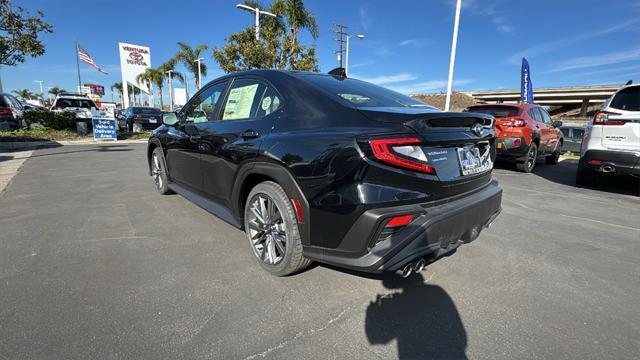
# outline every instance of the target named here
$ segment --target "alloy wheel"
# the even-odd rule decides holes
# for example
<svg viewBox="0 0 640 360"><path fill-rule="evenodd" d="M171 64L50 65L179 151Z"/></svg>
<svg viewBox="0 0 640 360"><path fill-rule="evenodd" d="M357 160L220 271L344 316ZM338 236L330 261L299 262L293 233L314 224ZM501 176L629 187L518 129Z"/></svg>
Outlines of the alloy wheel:
<svg viewBox="0 0 640 360"><path fill-rule="evenodd" d="M531 146L528 153L527 162L526 164L528 169L532 169L534 167L537 157L537 149L535 146Z"/></svg>
<svg viewBox="0 0 640 360"><path fill-rule="evenodd" d="M152 174L157 189L159 190L161 189L163 185L162 174L162 168L160 164L160 160L158 156L154 153L152 159L153 160L152 165Z"/></svg>
<svg viewBox="0 0 640 360"><path fill-rule="evenodd" d="M286 226L280 210L274 200L265 194L261 193L256 195L250 204L248 227L249 236L255 255L264 262L269 265L276 265L282 261L285 255L286 250L287 236Z"/></svg>

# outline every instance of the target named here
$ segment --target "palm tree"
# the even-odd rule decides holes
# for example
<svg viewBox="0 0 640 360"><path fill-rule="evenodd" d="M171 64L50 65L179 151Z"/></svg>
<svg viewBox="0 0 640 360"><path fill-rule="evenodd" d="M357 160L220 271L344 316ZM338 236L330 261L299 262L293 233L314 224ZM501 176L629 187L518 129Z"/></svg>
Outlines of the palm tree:
<svg viewBox="0 0 640 360"><path fill-rule="evenodd" d="M291 46L290 51L292 64L295 60L295 50L298 46L298 37L299 31L305 29L309 31L314 40L320 35L315 17L305 6L303 0L275 0L272 4L270 10L276 14L286 16L286 21L291 32Z"/></svg>
<svg viewBox="0 0 640 360"><path fill-rule="evenodd" d="M19 97L20 97L26 100L29 99L33 99L36 97L35 96L30 90L26 89L17 89L12 91L15 94Z"/></svg>
<svg viewBox="0 0 640 360"><path fill-rule="evenodd" d="M62 93L66 91L62 89L57 86L54 86L49 88L48 93L54 96L57 96Z"/></svg>
<svg viewBox="0 0 640 360"><path fill-rule="evenodd" d="M164 71L159 67L157 68L147 68L144 73L140 74L137 78L138 82L145 81L154 85L158 88L160 107L162 110L163 106L163 90L165 75Z"/></svg>
<svg viewBox="0 0 640 360"><path fill-rule="evenodd" d="M186 82L184 77L181 73L174 71L177 63L177 59L171 59L166 62L162 64L157 68L161 73L163 77L163 80L167 80L167 72L172 70L171 75L171 80L177 79L179 81L183 84L187 83Z"/></svg>
<svg viewBox="0 0 640 360"><path fill-rule="evenodd" d="M110 86L111 91L115 91L114 90L118 92L121 100L122 106L124 107L123 91L123 87L121 82L116 82Z"/></svg>
<svg viewBox="0 0 640 360"><path fill-rule="evenodd" d="M203 44L199 45L195 48L192 47L182 42L177 43L180 49L176 54L175 59L183 64L187 69L190 72L194 75L197 90L201 85L198 76L198 64L197 60L201 55L204 51L208 49L208 46ZM206 76L207 72L207 68L206 64L202 63L200 65L200 72L202 76Z"/></svg>

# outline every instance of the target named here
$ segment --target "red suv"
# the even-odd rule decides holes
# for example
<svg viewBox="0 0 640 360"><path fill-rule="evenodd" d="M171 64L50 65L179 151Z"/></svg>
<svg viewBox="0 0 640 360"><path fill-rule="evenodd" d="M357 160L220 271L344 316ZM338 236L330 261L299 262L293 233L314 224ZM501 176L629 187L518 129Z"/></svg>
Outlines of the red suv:
<svg viewBox="0 0 640 360"><path fill-rule="evenodd" d="M563 143L563 135L559 127L563 125L561 121L552 121L547 111L538 105L532 104L488 104L469 107L465 112L472 112L490 114L495 118L495 130L498 137L496 141L497 157L515 161L517 170L528 173L532 171L538 157L545 157L546 164L557 164Z"/></svg>

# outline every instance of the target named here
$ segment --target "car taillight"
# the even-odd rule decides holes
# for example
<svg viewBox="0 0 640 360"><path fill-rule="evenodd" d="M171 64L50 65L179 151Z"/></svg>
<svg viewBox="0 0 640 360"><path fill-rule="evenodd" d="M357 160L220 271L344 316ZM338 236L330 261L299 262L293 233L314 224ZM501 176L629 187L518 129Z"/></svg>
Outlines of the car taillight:
<svg viewBox="0 0 640 360"><path fill-rule="evenodd" d="M435 169L431 166L427 164L428 159L420 146L422 140L415 137L408 137L404 138L398 138L376 139L368 140L375 158L385 163L391 164L399 167L429 174L435 174Z"/></svg>
<svg viewBox="0 0 640 360"><path fill-rule="evenodd" d="M385 227L402 227L408 225L413 219L413 215L404 215L400 216L397 216L393 218L392 218L386 223Z"/></svg>
<svg viewBox="0 0 640 360"><path fill-rule="evenodd" d="M0 115L13 115L13 113L11 109L6 107L0 107Z"/></svg>
<svg viewBox="0 0 640 360"><path fill-rule="evenodd" d="M610 120L608 119L609 115L621 115L618 113L611 112L605 111L599 111L594 114L593 120L593 124L596 125L624 125L625 121L614 120Z"/></svg>
<svg viewBox="0 0 640 360"><path fill-rule="evenodd" d="M501 121L502 126L513 127L523 127L527 124L525 120L519 117L509 117Z"/></svg>
<svg viewBox="0 0 640 360"><path fill-rule="evenodd" d="M54 110L62 110L63 108L59 106L54 106L50 109L53 111Z"/></svg>

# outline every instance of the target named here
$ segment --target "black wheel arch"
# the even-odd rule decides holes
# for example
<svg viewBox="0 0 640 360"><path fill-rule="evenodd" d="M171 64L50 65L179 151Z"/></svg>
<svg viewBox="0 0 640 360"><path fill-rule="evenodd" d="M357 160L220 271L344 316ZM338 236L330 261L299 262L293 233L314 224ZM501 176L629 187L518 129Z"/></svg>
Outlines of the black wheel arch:
<svg viewBox="0 0 640 360"><path fill-rule="evenodd" d="M277 183L282 187L289 198L295 198L299 200L302 206L303 221L298 223L299 231L303 245L308 245L310 237L310 211L309 204L307 200L292 174L285 166L275 163L258 161L244 166L238 171L231 196L231 201L232 211L237 217L240 223L243 224L244 208L247 196L253 187L259 183L265 181L273 181Z"/></svg>
<svg viewBox="0 0 640 360"><path fill-rule="evenodd" d="M159 139L152 137L148 140L147 154L147 158L148 170L150 176L151 174L151 159L153 152L155 148L160 147L162 150L162 145ZM166 162L165 164L164 163L166 169ZM164 155L163 157L163 162L164 160Z"/></svg>

